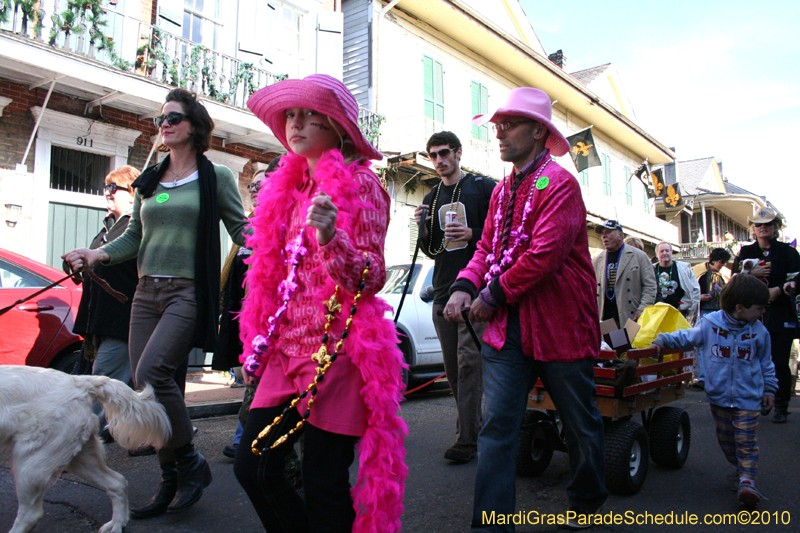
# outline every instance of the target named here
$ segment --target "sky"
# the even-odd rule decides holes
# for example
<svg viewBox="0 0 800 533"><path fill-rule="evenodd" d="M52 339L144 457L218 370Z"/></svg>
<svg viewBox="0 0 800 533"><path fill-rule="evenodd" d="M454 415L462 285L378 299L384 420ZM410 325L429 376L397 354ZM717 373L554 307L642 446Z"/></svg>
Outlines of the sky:
<svg viewBox="0 0 800 533"><path fill-rule="evenodd" d="M731 182L766 198L787 217L789 235L800 237L800 189L797 157L800 153L800 143L794 135L800 130L800 42L795 33L800 25L800 4L796 2L717 0L628 1L616 0L571 3L535 0L519 0L547 54L562 49L567 58L568 73L612 62L617 69L641 127L664 145L674 147L679 161L713 156L723 163L723 173Z"/></svg>

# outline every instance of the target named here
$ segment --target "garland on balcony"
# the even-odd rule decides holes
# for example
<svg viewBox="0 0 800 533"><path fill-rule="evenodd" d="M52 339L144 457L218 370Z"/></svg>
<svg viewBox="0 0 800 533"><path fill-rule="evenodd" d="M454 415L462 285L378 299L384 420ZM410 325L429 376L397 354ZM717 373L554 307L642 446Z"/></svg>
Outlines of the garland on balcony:
<svg viewBox="0 0 800 533"><path fill-rule="evenodd" d="M372 145L377 147L377 144L379 136L380 125L386 121L386 116L377 114L372 116L366 115L359 115L358 126L367 139Z"/></svg>
<svg viewBox="0 0 800 533"><path fill-rule="evenodd" d="M34 37L38 38L42 35L44 11L40 7L40 0L0 0L0 23L6 23L10 21L13 13L19 8L23 14L22 26L23 32L27 32L27 24L29 20L34 20Z"/></svg>
<svg viewBox="0 0 800 533"><path fill-rule="evenodd" d="M49 37L49 45L54 46L58 36L62 32L68 37L71 33L80 34L88 29L89 42L96 47L96 51L106 51L110 58L113 65L122 70L130 71L133 64L124 60L116 53L113 38L105 35L104 31L108 25L106 11L101 4L101 0L68 0L66 10L52 16L53 25ZM88 22L88 28L83 25Z"/></svg>

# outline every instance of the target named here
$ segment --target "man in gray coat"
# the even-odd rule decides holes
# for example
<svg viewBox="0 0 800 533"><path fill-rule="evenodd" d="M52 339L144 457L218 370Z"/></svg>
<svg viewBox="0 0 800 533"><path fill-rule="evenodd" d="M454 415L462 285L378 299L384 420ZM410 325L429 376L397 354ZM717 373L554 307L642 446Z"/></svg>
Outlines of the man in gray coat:
<svg viewBox="0 0 800 533"><path fill-rule="evenodd" d="M657 286L654 271L647 255L642 251L632 246L625 246L622 226L615 220L606 220L603 225L595 227L595 231L601 235L605 250L593 259L593 264L598 288L597 297L601 321L612 317L616 320L619 327L623 327L628 319L637 320L645 308L655 303Z"/></svg>

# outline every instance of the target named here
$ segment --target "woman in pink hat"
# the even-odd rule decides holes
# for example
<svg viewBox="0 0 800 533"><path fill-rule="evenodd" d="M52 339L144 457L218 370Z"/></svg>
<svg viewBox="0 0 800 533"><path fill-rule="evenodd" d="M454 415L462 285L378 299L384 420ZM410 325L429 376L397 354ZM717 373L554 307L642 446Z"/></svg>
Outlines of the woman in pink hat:
<svg viewBox="0 0 800 533"><path fill-rule="evenodd" d="M370 166L369 160L383 158L358 129L358 105L343 83L327 75L313 75L301 80L287 80L257 91L247 104L289 151L267 185L259 192L259 207L252 221L253 234L246 242L253 251L246 280L248 290L241 317L245 382L260 381L236 456L234 470L268 532L300 532L399 531L406 468L403 441L408 429L399 417L402 357L394 327L383 315L390 307L374 295L385 283L383 248L389 217L389 198ZM306 500L301 499L283 474L284 458L300 435L304 433L303 482ZM351 491L348 472L358 441L359 463L357 486Z"/></svg>

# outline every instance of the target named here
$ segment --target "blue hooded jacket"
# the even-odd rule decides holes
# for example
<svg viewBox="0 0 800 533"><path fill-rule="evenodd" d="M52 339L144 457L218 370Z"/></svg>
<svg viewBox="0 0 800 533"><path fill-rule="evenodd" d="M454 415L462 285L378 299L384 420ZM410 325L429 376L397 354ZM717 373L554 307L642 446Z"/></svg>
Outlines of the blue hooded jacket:
<svg viewBox="0 0 800 533"><path fill-rule="evenodd" d="M771 359L771 343L769 333L760 320L751 324L737 320L721 310L705 316L697 327L672 333L661 333L653 343L663 348L688 349L695 347L702 351L701 361L705 366L705 391L709 402L717 406L760 411L762 398L766 394L774 395L778 387L774 364Z"/></svg>

